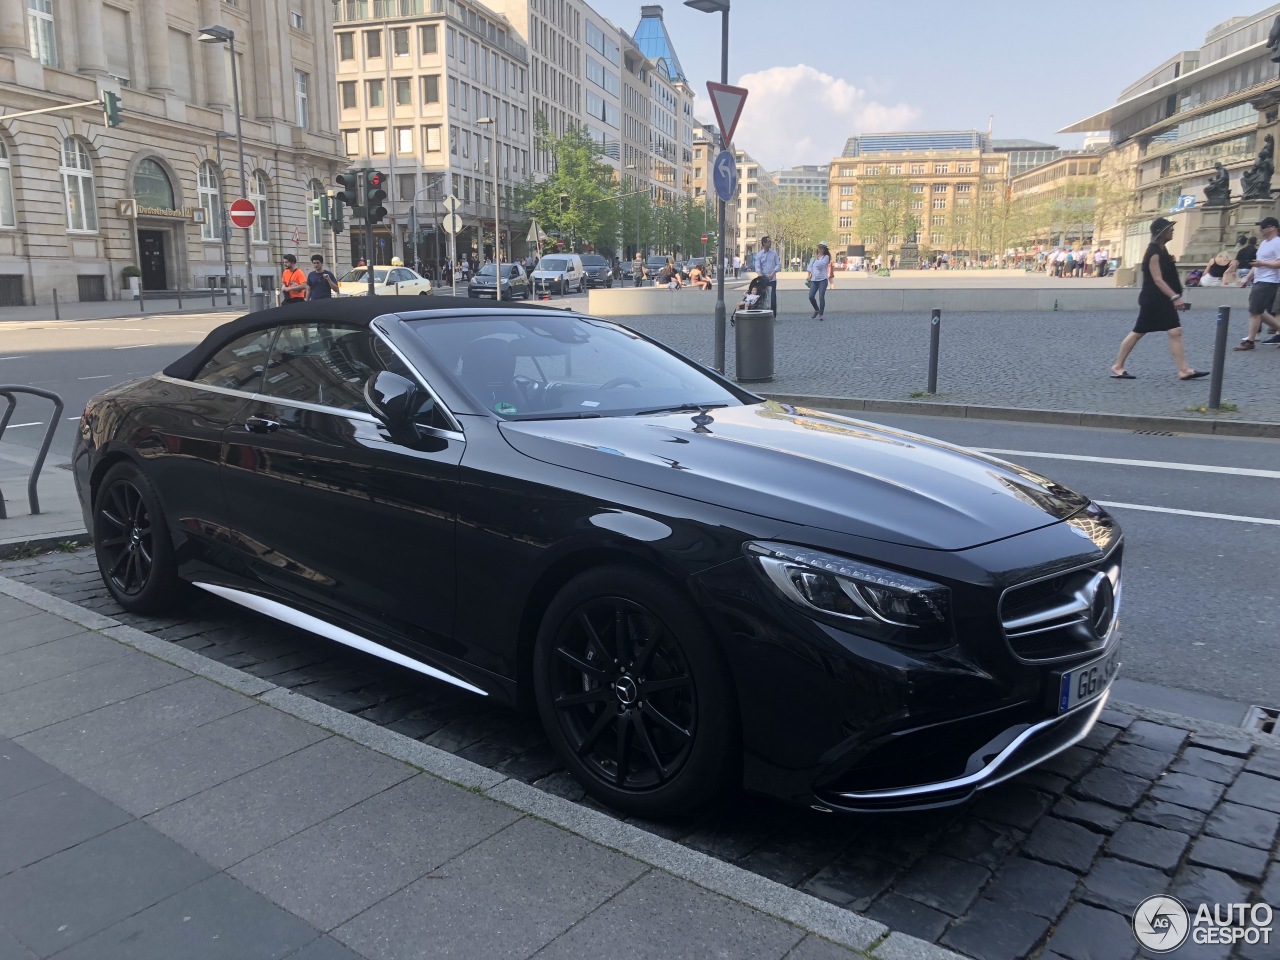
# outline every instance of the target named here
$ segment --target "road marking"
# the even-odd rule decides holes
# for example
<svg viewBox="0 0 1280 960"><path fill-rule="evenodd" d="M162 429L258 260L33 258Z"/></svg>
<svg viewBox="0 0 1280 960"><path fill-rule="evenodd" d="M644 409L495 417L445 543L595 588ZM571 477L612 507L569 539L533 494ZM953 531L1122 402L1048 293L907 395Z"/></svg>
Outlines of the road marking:
<svg viewBox="0 0 1280 960"><path fill-rule="evenodd" d="M9 424L7 429L13 429L27 427L42 426L44 422L30 422L32 423Z"/></svg>
<svg viewBox="0 0 1280 960"><path fill-rule="evenodd" d="M82 415L76 415L78 416L64 418L69 421L78 421L82 419Z"/></svg>
<svg viewBox="0 0 1280 960"><path fill-rule="evenodd" d="M14 356L0 357L0 360L8 360L25 359L26 357L24 354L19 356Z"/></svg>
<svg viewBox="0 0 1280 960"><path fill-rule="evenodd" d="M992 448L973 448L980 452L1002 456L1052 459L1184 471L1280 479L1280 471L1199 464L1116 458L1110 458L1080 455L996 449Z"/></svg>
<svg viewBox="0 0 1280 960"><path fill-rule="evenodd" d="M124 345L111 348L115 350L146 348L158 345L154 343L147 343L149 344L129 345Z"/></svg>
<svg viewBox="0 0 1280 960"><path fill-rule="evenodd" d="M1103 501L1094 501L1100 505L1108 508L1129 509L1202 518L1232 521L1266 525L1280 526L1280 519L1265 518L1225 514L1161 507L1148 505Z"/></svg>
<svg viewBox="0 0 1280 960"><path fill-rule="evenodd" d="M96 379L109 378L115 375L93 375L95 376L80 377L76 379L81 381Z"/></svg>

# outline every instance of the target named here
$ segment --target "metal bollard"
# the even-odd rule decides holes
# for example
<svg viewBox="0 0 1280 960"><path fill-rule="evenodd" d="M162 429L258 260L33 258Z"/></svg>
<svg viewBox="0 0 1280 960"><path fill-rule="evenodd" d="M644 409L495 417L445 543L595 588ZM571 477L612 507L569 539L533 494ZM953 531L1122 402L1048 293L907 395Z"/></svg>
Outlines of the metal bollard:
<svg viewBox="0 0 1280 960"><path fill-rule="evenodd" d="M940 322L941 312L940 308L933 308L931 312L928 382L927 392L931 394L937 394L937 379L940 337Z"/></svg>
<svg viewBox="0 0 1280 960"><path fill-rule="evenodd" d="M177 290L178 309L183 309L183 300L181 284L179 283Z"/></svg>
<svg viewBox="0 0 1280 960"><path fill-rule="evenodd" d="M1222 385L1229 325L1230 307L1223 305L1218 308L1215 336L1213 367L1211 373L1209 407L1216 410L1220 408Z"/></svg>
<svg viewBox="0 0 1280 960"><path fill-rule="evenodd" d="M216 298L217 296L217 288L211 286L210 290L211 298L211 306L216 308L217 304Z"/></svg>
<svg viewBox="0 0 1280 960"><path fill-rule="evenodd" d="M55 320L60 320L60 312L58 291L55 287L52 292L53 294L53 303L55 316Z"/></svg>

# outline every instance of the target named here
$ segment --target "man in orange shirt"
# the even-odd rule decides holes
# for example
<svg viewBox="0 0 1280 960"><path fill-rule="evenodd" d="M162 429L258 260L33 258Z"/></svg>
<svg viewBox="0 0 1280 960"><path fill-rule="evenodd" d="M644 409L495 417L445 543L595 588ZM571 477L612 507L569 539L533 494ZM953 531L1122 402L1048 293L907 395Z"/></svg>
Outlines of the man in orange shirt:
<svg viewBox="0 0 1280 960"><path fill-rule="evenodd" d="M308 288L305 275L297 266L296 256L286 253L283 258L284 266L282 277L283 304L303 303L307 298Z"/></svg>

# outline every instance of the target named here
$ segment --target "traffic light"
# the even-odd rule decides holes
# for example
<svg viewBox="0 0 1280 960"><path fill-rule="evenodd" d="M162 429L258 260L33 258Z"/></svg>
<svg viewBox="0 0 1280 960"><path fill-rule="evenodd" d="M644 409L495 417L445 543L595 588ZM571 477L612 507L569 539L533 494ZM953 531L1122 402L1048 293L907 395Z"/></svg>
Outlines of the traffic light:
<svg viewBox="0 0 1280 960"><path fill-rule="evenodd" d="M334 197L337 201L337 208L340 216L343 205L350 206L354 213L359 213L362 204L360 194L361 179L358 171L352 170L340 175L336 178L340 188Z"/></svg>
<svg viewBox="0 0 1280 960"><path fill-rule="evenodd" d="M104 122L107 127L112 128L121 126L123 122L121 114L121 99L119 95L112 92L103 91L102 102Z"/></svg>
<svg viewBox="0 0 1280 960"><path fill-rule="evenodd" d="M308 201L309 216L313 218L319 218L322 222L325 218L322 206L321 198L313 198Z"/></svg>
<svg viewBox="0 0 1280 960"><path fill-rule="evenodd" d="M340 233L344 230L343 215L343 205L336 196L331 199L329 207L329 222L334 233Z"/></svg>
<svg viewBox="0 0 1280 960"><path fill-rule="evenodd" d="M376 170L368 170L365 177L365 218L368 223L373 224L380 222L386 217L388 211L383 204L388 195L385 189L386 181L386 175Z"/></svg>

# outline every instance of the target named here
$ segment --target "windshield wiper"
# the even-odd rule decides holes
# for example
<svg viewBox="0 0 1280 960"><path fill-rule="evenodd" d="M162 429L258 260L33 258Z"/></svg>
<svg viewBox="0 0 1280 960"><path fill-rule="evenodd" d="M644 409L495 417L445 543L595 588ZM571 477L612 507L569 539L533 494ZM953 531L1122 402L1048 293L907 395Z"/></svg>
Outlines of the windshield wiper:
<svg viewBox="0 0 1280 960"><path fill-rule="evenodd" d="M632 416L648 415L661 413L698 412L713 409L727 407L728 403L716 403L712 404L684 404L676 406L650 409L638 411Z"/></svg>
<svg viewBox="0 0 1280 960"><path fill-rule="evenodd" d="M520 417L518 421L536 421L559 420L600 418L604 415L596 412L576 412L574 413L559 414L540 416L534 416Z"/></svg>

